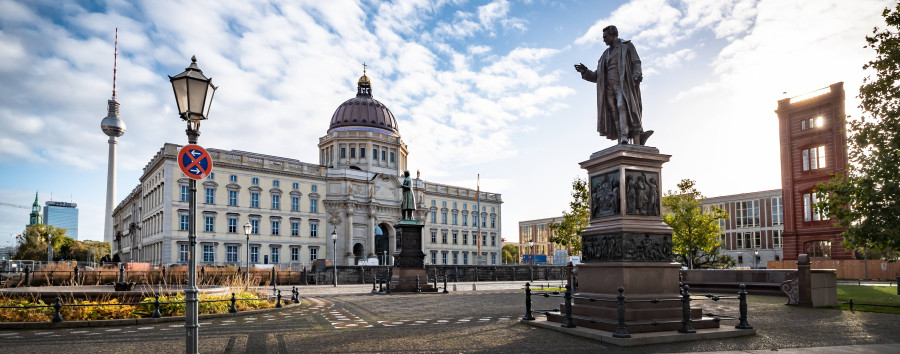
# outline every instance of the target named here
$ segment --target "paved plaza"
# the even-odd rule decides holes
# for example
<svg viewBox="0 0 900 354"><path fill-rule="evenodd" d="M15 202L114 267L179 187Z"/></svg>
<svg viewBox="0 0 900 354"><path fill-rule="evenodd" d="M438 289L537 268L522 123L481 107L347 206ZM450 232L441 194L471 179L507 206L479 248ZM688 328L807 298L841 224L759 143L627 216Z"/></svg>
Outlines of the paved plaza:
<svg viewBox="0 0 900 354"><path fill-rule="evenodd" d="M537 352L577 353L597 352L710 352L714 351L847 352L900 352L900 316L884 314L790 307L779 297L749 296L750 322L759 332L756 336L715 341L693 342L621 348L553 331L538 329L518 323L524 311L524 294L516 289L521 283L478 283L474 292L471 283L457 283L457 291L446 294L370 294L371 285L307 286L299 288L305 304L267 313L202 320L200 348L203 353L375 352L491 352L514 353ZM153 324L110 327L92 327L31 330L0 330L0 347L4 353L183 353L185 333L181 322L162 322ZM729 315L738 314L735 301L715 303L703 301L705 312ZM535 309L549 309L560 302L559 298L534 298ZM723 326L733 326L736 321L723 321Z"/></svg>

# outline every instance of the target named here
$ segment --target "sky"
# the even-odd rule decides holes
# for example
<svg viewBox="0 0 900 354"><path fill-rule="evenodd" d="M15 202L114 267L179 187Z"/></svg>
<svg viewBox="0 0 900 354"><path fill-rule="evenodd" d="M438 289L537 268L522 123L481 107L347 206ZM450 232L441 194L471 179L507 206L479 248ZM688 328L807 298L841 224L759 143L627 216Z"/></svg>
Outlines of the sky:
<svg viewBox="0 0 900 354"><path fill-rule="evenodd" d="M481 190L502 194L502 237L516 240L519 221L558 216L569 207L572 180L587 175L577 164L615 143L596 133L596 92L594 84L582 80L572 65L580 63L593 67L605 48L600 35L606 25L616 25L622 39L632 40L642 61L644 79L641 85L644 129L656 131L647 144L672 157L663 167L662 190L672 190L681 179L690 178L707 197L781 188L776 101L844 82L849 117L858 117L858 88L866 74L861 67L875 55L865 47L865 36L884 24L881 13L892 1L868 0L714 0L546 1L539 0L281 1L220 0L216 1L100 1L0 0L0 204L0 246L10 245L28 222L28 211L37 190L42 207L46 200L77 202L79 209L79 237L102 241L108 146L100 125L112 92L115 31L118 27L117 93L126 133L119 138L116 204L138 185L143 167L165 143L187 143L167 75L180 74L195 54L202 70L219 87L198 143L206 148L235 149L318 163L317 139L325 134L334 109L353 96L365 62L375 98L386 104L396 117L401 135L409 150L408 166L428 181L474 188L480 173Z"/></svg>

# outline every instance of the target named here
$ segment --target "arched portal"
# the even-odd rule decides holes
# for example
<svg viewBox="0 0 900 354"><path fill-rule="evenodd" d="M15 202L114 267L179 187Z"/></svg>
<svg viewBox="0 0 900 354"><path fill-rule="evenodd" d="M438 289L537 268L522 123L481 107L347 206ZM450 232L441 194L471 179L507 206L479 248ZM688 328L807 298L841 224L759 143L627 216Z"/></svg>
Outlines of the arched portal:
<svg viewBox="0 0 900 354"><path fill-rule="evenodd" d="M353 253L355 261L354 263L358 265L359 261L363 259L364 253L363 255L364 250L364 246L360 243L355 243L353 247Z"/></svg>
<svg viewBox="0 0 900 354"><path fill-rule="evenodd" d="M375 227L375 247L374 252L379 261L379 265L387 265L391 263L390 236L388 233L390 229L386 225L382 224ZM384 231L388 230L388 232Z"/></svg>

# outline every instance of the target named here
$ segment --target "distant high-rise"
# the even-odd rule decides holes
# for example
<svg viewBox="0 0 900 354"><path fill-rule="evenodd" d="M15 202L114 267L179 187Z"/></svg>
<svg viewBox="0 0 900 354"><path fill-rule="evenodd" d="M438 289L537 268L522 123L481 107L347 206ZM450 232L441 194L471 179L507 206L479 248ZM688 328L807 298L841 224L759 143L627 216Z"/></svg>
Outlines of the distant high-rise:
<svg viewBox="0 0 900 354"><path fill-rule="evenodd" d="M101 129L109 137L108 170L107 184L106 205L104 216L104 242L113 242L113 232L112 213L116 187L116 177L115 173L117 144L117 137L121 136L125 133L126 127L124 122L119 116L119 104L117 100L115 83L116 79L117 39L117 28L116 31L116 50L114 56L114 72L112 96L108 101L108 111L107 115L101 122Z"/></svg>
<svg viewBox="0 0 900 354"><path fill-rule="evenodd" d="M59 228L63 228L67 230L67 236L72 238L78 241L78 213L77 204L73 203L52 201L46 201L44 209L44 224L51 225Z"/></svg>
<svg viewBox="0 0 900 354"><path fill-rule="evenodd" d="M29 224L26 226L30 226L42 223L41 213L41 209L38 200L38 193L36 192L35 196L35 200L32 206L32 211L29 218Z"/></svg>

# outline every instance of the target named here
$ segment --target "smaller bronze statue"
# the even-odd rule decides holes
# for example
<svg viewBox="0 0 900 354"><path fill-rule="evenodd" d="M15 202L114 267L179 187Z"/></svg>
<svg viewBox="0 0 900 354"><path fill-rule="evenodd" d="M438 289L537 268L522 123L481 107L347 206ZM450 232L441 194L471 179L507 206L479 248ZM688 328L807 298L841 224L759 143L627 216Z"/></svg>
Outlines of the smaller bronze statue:
<svg viewBox="0 0 900 354"><path fill-rule="evenodd" d="M416 209L415 196L412 189L413 187L412 182L410 177L410 173L407 169L404 173L404 180L402 184L402 192L401 209L402 213L401 220L414 220L414 213Z"/></svg>

